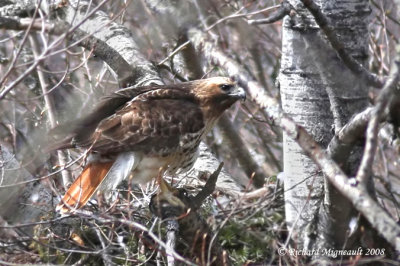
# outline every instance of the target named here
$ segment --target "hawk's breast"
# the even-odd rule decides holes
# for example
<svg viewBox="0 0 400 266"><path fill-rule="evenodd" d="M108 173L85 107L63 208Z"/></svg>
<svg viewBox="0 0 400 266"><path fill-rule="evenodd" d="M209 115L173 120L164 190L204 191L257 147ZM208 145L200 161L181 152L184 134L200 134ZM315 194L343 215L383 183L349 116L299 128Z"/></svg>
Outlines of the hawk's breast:
<svg viewBox="0 0 400 266"><path fill-rule="evenodd" d="M194 133L189 133L185 134L180 137L179 146L177 149L170 150L166 149L155 151L151 154L141 154L142 158L139 164L133 172L133 183L146 183L160 174L160 170L164 168L167 175L173 175L187 172L192 168L199 154L198 148L204 132L204 129Z"/></svg>
<svg viewBox="0 0 400 266"><path fill-rule="evenodd" d="M176 174L183 173L191 169L196 161L199 154L199 146L200 142L204 136L210 132L217 120L217 118L207 120L203 128L198 131L194 133L187 133L181 136L179 143L180 148L176 155L176 159L170 164L168 169L167 174Z"/></svg>
<svg viewBox="0 0 400 266"><path fill-rule="evenodd" d="M179 147L178 151L174 154L170 164L169 164L167 172L168 175L178 174L186 172L192 168L197 158L199 153L198 148L201 140L204 133L204 129L194 133L187 133L181 136L179 143Z"/></svg>

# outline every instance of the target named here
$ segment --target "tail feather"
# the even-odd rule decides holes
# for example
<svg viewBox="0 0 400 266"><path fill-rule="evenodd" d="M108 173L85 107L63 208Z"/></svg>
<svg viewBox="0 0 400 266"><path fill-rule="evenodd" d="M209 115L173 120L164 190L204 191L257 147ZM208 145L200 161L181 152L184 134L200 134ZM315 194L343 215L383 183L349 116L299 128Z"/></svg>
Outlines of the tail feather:
<svg viewBox="0 0 400 266"><path fill-rule="evenodd" d="M57 205L56 210L63 214L69 213L73 211L73 209L78 209L85 205L89 201L93 194L97 191L110 169L114 162L94 162L88 164L85 168L80 175L69 188L63 198L61 202Z"/></svg>

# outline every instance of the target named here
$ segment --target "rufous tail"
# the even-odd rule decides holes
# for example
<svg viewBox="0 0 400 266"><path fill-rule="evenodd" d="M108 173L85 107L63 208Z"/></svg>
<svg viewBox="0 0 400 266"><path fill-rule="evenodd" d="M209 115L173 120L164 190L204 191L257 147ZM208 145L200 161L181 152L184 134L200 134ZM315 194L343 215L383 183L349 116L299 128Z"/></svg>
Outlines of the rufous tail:
<svg viewBox="0 0 400 266"><path fill-rule="evenodd" d="M70 213L77 209L81 208L83 206L89 201L93 194L97 191L108 172L113 164L113 162L94 162L87 165L79 176L69 188L62 199L62 200L56 207L56 211L65 214Z"/></svg>

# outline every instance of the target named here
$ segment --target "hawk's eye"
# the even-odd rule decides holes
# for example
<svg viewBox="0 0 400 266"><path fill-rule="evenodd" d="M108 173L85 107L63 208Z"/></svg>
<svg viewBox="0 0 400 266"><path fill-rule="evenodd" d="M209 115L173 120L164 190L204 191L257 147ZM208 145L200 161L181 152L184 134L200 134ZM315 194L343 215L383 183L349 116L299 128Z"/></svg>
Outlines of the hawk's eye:
<svg viewBox="0 0 400 266"><path fill-rule="evenodd" d="M230 90L233 86L232 84L222 84L218 87L222 88L220 89L226 92Z"/></svg>

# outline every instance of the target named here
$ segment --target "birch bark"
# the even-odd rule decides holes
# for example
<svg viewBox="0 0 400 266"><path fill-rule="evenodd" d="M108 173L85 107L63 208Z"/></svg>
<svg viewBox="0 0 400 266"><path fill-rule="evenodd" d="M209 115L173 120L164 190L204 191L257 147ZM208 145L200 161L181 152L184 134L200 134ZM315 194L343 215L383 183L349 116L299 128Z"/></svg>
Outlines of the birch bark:
<svg viewBox="0 0 400 266"><path fill-rule="evenodd" d="M280 74L279 78L283 111L306 129L322 147L326 147L333 136L349 119L353 114L364 109L368 105L367 88L364 83L356 78L342 63L328 43L310 14L306 10L299 0L290 1L296 12L296 16L285 18L283 26L282 57ZM349 220L353 214L351 204L325 182L322 174L313 162L306 156L298 145L284 134L284 141L285 205L286 217L291 239L296 243L296 248L341 247L345 240ZM368 41L368 16L370 12L368 1L319 0L315 2L319 5L323 13L329 18L345 48L353 57L364 63L367 57ZM355 147L347 158L337 158L348 175L354 175L360 155L361 147Z"/></svg>

